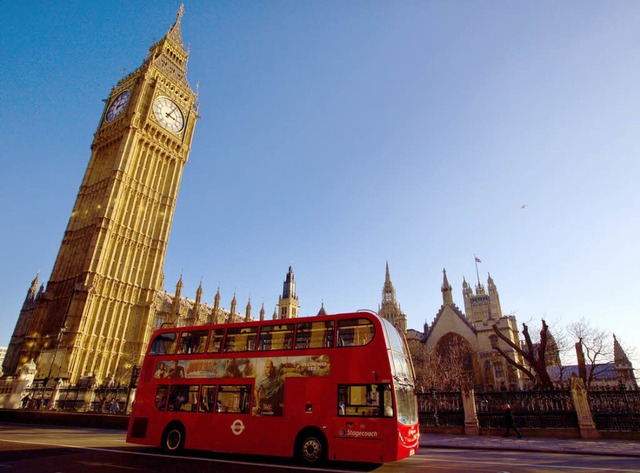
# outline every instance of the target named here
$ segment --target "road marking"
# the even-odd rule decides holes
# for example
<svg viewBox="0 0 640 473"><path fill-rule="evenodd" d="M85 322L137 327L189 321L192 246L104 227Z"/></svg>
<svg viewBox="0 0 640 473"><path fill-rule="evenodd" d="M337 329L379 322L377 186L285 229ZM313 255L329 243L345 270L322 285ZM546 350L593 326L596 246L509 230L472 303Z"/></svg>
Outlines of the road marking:
<svg viewBox="0 0 640 473"><path fill-rule="evenodd" d="M143 456L198 461L214 463L222 463L249 466L260 466L270 468L274 468L290 470L319 472L340 473L353 473L353 470L324 469L316 467L311 468L295 465L281 465L269 463L238 461L234 461L219 459L214 459L184 456L178 455L170 455L141 452L134 452L122 450L116 450L108 448L89 447L52 443L10 440L0 438L0 442L46 446L50 446L83 450Z"/></svg>
<svg viewBox="0 0 640 473"><path fill-rule="evenodd" d="M638 473L640 470L636 469L618 469L607 467L608 468L603 468L580 466L565 466L553 464L521 463L512 463L500 461L475 461L443 459L438 459L432 458L427 455L424 455L428 457L428 462L443 462L452 463L475 464L494 465L520 467L535 467L549 469L553 471L556 471L560 469L574 470L616 472Z"/></svg>
<svg viewBox="0 0 640 473"><path fill-rule="evenodd" d="M77 463L91 467L104 467L124 469L131 470L141 470L140 468L124 466L119 465L112 463L102 462L76 461L76 463Z"/></svg>

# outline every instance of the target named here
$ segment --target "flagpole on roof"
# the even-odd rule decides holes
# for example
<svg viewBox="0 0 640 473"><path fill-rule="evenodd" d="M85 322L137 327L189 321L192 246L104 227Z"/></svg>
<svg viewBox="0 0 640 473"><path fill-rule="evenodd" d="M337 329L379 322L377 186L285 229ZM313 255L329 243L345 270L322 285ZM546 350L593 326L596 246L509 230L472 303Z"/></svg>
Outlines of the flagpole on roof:
<svg viewBox="0 0 640 473"><path fill-rule="evenodd" d="M478 287L480 284L479 280L478 263L482 261L474 254L475 267L477 276Z"/></svg>

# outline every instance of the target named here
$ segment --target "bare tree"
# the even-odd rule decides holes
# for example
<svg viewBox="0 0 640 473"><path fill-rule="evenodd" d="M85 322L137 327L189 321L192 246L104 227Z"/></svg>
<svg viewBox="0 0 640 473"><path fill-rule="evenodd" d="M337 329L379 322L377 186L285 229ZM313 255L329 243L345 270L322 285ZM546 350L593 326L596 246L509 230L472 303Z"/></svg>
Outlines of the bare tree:
<svg viewBox="0 0 640 473"><path fill-rule="evenodd" d="M592 326L587 320L583 319L578 322L567 325L567 330L571 337L576 340L576 351L578 360L579 374L583 379L588 389L597 377L607 364L614 361L614 353L611 333L607 330L599 329Z"/></svg>
<svg viewBox="0 0 640 473"><path fill-rule="evenodd" d="M416 383L419 390L450 391L458 391L464 386L473 385L472 355L467 346L453 338L438 351L417 340L409 340L409 348L411 353L416 374Z"/></svg>
<svg viewBox="0 0 640 473"><path fill-rule="evenodd" d="M543 318L538 344L534 344L529 333L528 325L522 323L525 342L523 346L519 346L511 340L499 330L497 323L493 327L494 333L511 348L522 358L512 356L501 348L497 342L493 348L504 357L507 362L526 375L532 382L536 388L553 388L553 383L547 370L548 362L547 358L549 354L547 347L549 339L549 328ZM521 358L525 362L520 362Z"/></svg>

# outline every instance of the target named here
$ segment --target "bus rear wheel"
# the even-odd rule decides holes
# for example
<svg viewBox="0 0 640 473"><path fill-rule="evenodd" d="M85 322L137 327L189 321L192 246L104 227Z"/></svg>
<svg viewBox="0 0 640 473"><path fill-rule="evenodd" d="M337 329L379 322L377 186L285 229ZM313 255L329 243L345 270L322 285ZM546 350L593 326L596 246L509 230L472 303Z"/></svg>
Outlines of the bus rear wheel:
<svg viewBox="0 0 640 473"><path fill-rule="evenodd" d="M162 437L161 446L164 451L170 453L177 453L183 450L185 442L185 433L184 429L181 424L177 423L169 425L165 430Z"/></svg>
<svg viewBox="0 0 640 473"><path fill-rule="evenodd" d="M296 443L295 455L298 461L306 465L310 466L322 464L327 459L327 444L323 434L322 433L312 430L300 434Z"/></svg>

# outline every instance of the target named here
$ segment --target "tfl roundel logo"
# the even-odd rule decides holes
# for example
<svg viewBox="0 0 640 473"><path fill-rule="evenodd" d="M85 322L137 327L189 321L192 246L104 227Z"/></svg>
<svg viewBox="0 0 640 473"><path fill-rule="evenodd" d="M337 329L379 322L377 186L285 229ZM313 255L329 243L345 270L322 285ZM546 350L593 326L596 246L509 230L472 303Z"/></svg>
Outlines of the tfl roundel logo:
<svg viewBox="0 0 640 473"><path fill-rule="evenodd" d="M240 435L244 431L245 427L243 423L240 419L236 419L231 425L231 429L233 434L236 435Z"/></svg>

